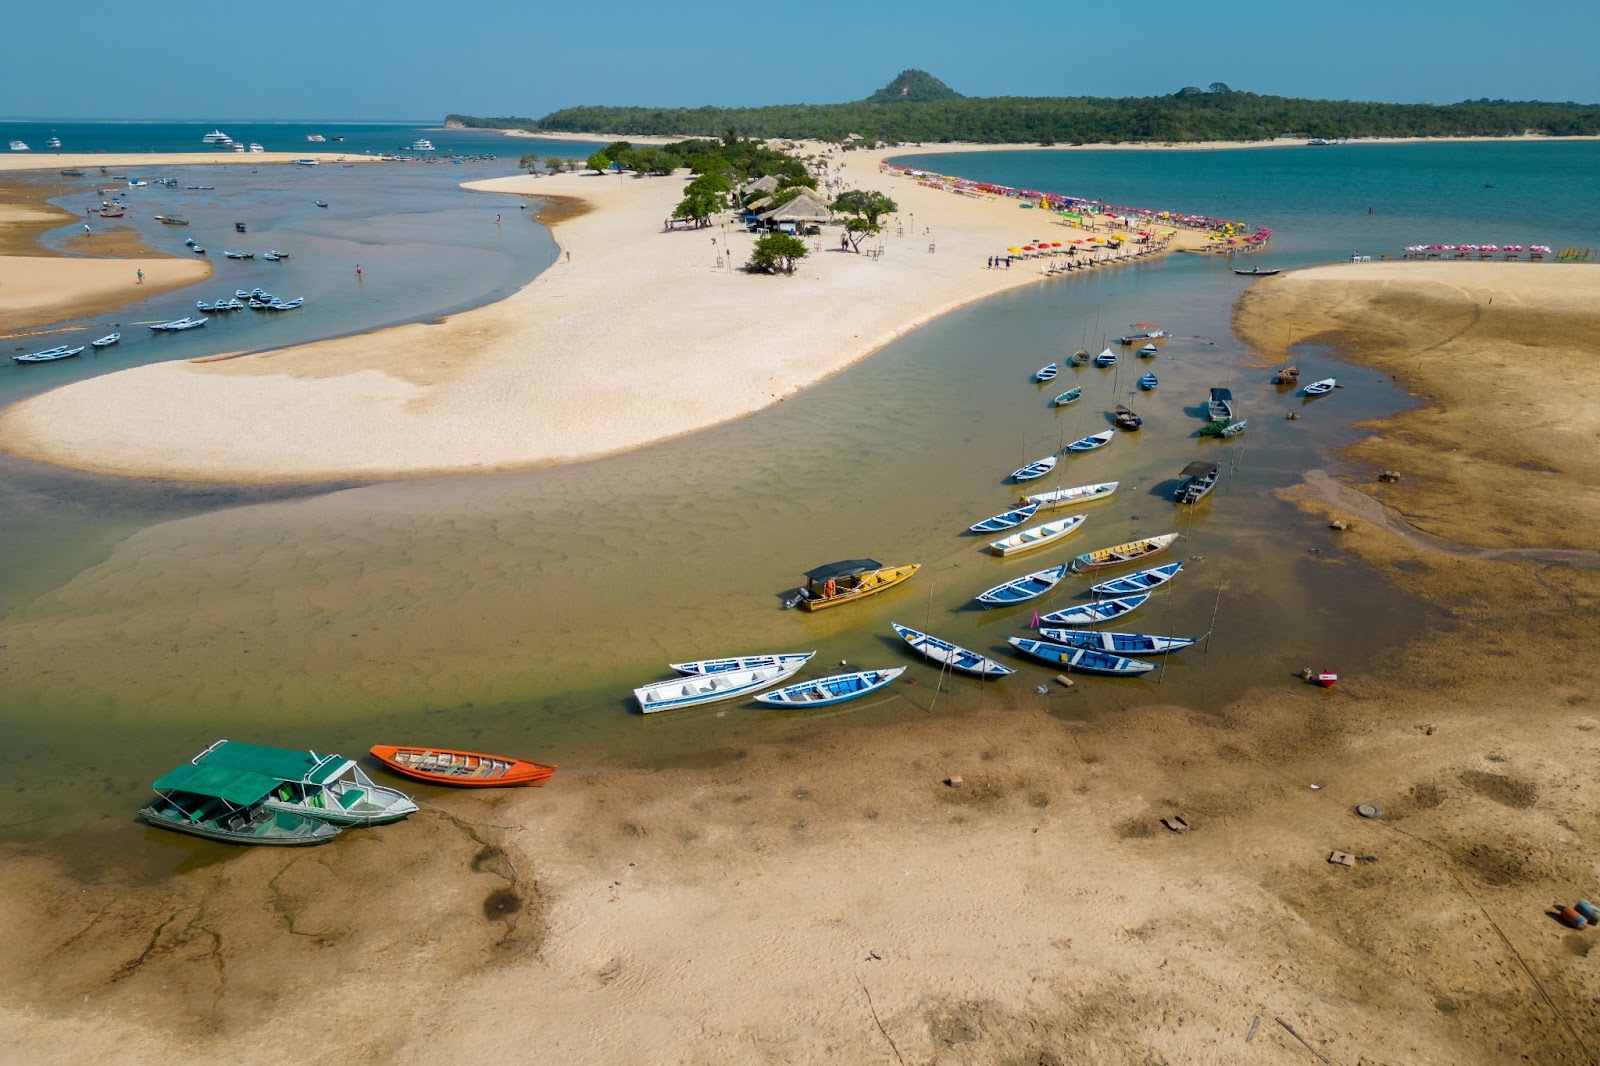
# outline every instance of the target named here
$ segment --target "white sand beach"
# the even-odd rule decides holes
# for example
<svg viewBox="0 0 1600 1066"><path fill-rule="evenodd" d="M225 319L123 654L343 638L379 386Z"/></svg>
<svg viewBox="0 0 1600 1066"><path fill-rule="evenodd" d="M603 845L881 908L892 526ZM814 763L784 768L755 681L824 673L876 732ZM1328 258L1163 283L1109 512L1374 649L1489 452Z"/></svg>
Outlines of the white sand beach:
<svg viewBox="0 0 1600 1066"><path fill-rule="evenodd" d="M879 171L879 153L835 155L848 186L884 190L901 206L887 227L882 258L841 252L838 228L825 228L793 277L743 274L755 238L736 226L663 233L663 222L681 197L683 178L582 174L494 179L470 186L488 191L581 198L594 209L555 227L562 259L505 301L452 317L441 325L418 324L240 358L148 365L72 385L25 402L0 416L5 446L36 459L100 472L201 481L296 481L342 478L384 478L568 462L638 447L746 415L843 369L903 334L964 303L1028 283L1071 284L1071 275L1043 278L1036 260L989 271L986 258L1037 238L1087 238L1050 213L1019 211L1017 201L958 196ZM1180 229L1173 247L1202 247L1203 235Z"/></svg>

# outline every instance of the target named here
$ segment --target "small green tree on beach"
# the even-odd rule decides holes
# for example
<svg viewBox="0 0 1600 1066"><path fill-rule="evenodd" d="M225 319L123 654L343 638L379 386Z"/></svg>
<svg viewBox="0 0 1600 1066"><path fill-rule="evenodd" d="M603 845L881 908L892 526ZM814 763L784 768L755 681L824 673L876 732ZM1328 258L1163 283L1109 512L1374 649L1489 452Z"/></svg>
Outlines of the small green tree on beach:
<svg viewBox="0 0 1600 1066"><path fill-rule="evenodd" d="M611 168L612 160L604 150L591 154L586 161L586 167L598 173L604 173Z"/></svg>
<svg viewBox="0 0 1600 1066"><path fill-rule="evenodd" d="M559 174L567 163L567 161L558 157L553 156L544 160L544 164L549 173L554 174Z"/></svg>
<svg viewBox="0 0 1600 1066"><path fill-rule="evenodd" d="M684 198L674 211L673 217L692 219L700 228L709 225L711 215L728 208L729 204L728 195L731 190L731 183L726 171L714 170L702 174L686 185Z"/></svg>
<svg viewBox="0 0 1600 1066"><path fill-rule="evenodd" d="M792 275L797 262L808 254L806 245L800 238L784 233L770 233L758 239L746 268L749 273L782 273Z"/></svg>
<svg viewBox="0 0 1600 1066"><path fill-rule="evenodd" d="M519 160L519 168L524 169L529 175L536 173L541 157L535 153L524 153Z"/></svg>
<svg viewBox="0 0 1600 1066"><path fill-rule="evenodd" d="M882 231L881 218L897 210L897 204L884 194L874 190L850 190L841 194L831 206L836 211L855 216L847 220L845 228L853 250L859 254L862 241Z"/></svg>

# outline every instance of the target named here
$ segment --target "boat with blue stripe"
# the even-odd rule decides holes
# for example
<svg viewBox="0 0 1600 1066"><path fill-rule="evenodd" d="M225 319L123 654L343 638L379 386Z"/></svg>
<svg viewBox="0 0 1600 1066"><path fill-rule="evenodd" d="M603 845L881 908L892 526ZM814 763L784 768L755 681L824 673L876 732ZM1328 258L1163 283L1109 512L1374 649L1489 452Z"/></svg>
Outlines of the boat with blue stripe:
<svg viewBox="0 0 1600 1066"><path fill-rule="evenodd" d="M903 666L892 669L861 671L799 682L755 697L756 701L773 706L794 707L818 707L835 705L856 699L888 686L906 670Z"/></svg>
<svg viewBox="0 0 1600 1066"><path fill-rule="evenodd" d="M1155 670L1155 664L1097 651L1069 647L1029 638L1010 637L1008 642L1023 653L1046 662L1071 670L1109 676L1136 676Z"/></svg>

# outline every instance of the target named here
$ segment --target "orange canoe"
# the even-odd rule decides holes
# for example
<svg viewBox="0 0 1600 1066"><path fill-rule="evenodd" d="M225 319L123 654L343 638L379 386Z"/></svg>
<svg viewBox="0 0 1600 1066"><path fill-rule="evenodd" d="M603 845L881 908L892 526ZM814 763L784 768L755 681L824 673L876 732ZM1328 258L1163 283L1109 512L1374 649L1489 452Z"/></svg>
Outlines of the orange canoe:
<svg viewBox="0 0 1600 1066"><path fill-rule="evenodd" d="M462 787L494 787L543 784L558 767L502 756L448 749L379 745L370 749L371 754L391 769L403 775L437 784Z"/></svg>

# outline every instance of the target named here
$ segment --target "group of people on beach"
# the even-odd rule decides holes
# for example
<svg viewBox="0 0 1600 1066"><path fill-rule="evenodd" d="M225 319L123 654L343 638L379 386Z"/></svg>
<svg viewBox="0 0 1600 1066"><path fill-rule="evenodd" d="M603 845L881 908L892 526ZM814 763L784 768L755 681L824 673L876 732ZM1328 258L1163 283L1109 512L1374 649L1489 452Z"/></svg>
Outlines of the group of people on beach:
<svg viewBox="0 0 1600 1066"><path fill-rule="evenodd" d="M989 256L987 265L988 269L993 269L1002 267L1009 269L1012 263L1013 256L1007 255L1005 256Z"/></svg>

